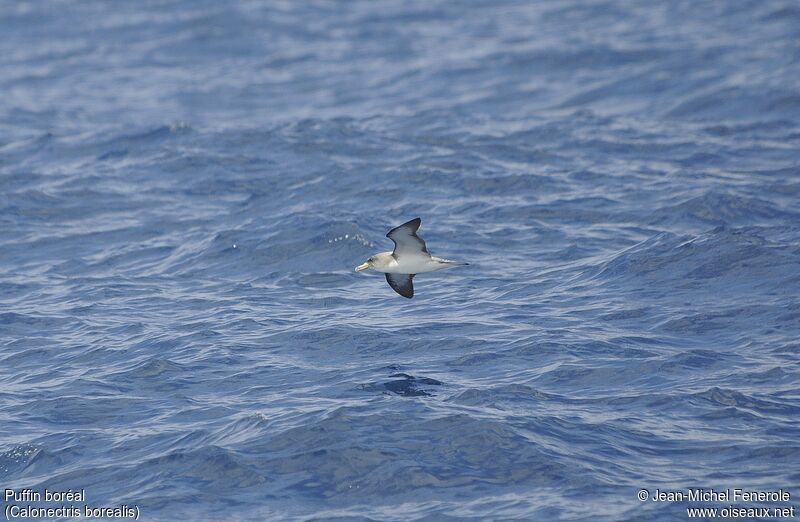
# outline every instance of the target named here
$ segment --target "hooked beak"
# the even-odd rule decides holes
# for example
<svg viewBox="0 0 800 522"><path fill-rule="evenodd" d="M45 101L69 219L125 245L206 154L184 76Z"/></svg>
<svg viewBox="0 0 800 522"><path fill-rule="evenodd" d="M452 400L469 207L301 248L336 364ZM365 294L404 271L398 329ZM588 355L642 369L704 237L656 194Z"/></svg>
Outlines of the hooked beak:
<svg viewBox="0 0 800 522"><path fill-rule="evenodd" d="M355 271L358 272L362 271L369 268L369 263L366 262L362 264L356 267L355 266Z"/></svg>

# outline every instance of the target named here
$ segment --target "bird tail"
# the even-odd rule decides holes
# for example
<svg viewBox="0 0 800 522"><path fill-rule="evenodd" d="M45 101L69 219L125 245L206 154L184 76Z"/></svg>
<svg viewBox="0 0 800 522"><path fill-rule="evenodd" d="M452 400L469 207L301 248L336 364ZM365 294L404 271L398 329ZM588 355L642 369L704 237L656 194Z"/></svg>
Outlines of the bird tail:
<svg viewBox="0 0 800 522"><path fill-rule="evenodd" d="M469 263L455 260L451 260L439 258L435 258L436 261L445 264L453 266L458 266L469 265Z"/></svg>

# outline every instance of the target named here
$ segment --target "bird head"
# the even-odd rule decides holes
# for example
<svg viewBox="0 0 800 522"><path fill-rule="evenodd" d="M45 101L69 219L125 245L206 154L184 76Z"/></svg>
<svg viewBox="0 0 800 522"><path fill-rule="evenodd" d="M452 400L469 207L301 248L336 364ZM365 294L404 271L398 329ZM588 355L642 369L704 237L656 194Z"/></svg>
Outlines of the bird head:
<svg viewBox="0 0 800 522"><path fill-rule="evenodd" d="M355 271L358 272L365 270L372 267L374 263L374 256L371 256L363 263L355 268Z"/></svg>

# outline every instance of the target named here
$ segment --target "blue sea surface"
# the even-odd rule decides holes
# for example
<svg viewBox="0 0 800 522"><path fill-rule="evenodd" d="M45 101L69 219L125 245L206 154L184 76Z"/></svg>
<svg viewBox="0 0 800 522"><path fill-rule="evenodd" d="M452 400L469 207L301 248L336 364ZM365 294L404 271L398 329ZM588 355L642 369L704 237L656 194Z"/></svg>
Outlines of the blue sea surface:
<svg viewBox="0 0 800 522"><path fill-rule="evenodd" d="M800 6L795 0L561 1L192 1L94 2L86 0L0 3L0 490L85 490L86 506L137 506L142 520L686 520L688 507L800 507ZM430 252L471 265L416 276L414 299L399 297L377 271L353 272L369 255L393 248L386 231L419 215ZM788 490L791 502L639 501L638 494L692 489ZM53 507L66 503L11 501L1 503Z"/></svg>

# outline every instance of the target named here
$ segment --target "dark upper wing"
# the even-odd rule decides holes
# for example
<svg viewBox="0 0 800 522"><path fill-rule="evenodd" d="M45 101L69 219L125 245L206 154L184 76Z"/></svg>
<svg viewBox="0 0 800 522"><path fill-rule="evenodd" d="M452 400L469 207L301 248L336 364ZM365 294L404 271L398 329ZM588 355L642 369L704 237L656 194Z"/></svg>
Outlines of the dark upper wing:
<svg viewBox="0 0 800 522"><path fill-rule="evenodd" d="M412 280L415 274L399 274L385 273L386 279L390 286L400 295L407 298L413 298L414 292Z"/></svg>
<svg viewBox="0 0 800 522"><path fill-rule="evenodd" d="M403 255L404 252L412 254L418 254L420 252L428 253L425 242L415 234L421 225L421 219L418 217L407 222L391 230L387 235L395 244L395 248L392 255L396 257Z"/></svg>

